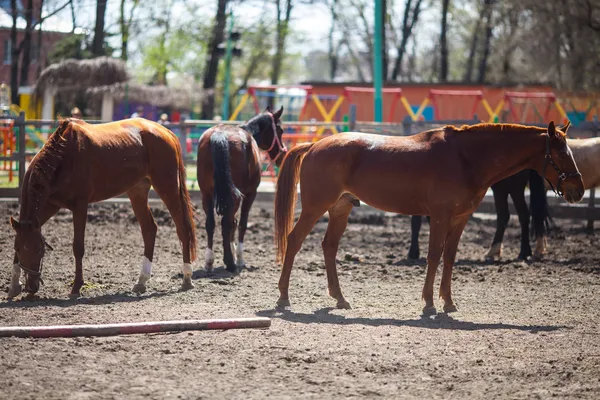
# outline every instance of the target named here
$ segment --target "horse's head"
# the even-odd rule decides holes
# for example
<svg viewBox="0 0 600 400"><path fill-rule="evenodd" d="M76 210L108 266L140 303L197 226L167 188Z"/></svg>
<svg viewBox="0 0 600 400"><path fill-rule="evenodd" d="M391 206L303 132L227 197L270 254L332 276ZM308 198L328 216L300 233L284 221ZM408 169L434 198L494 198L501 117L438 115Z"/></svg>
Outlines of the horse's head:
<svg viewBox="0 0 600 400"><path fill-rule="evenodd" d="M12 226L16 233L14 248L18 259L18 264L24 273L26 278L25 291L34 294L39 290L39 285L41 280L42 266L42 261L47 248L51 250L53 249L45 240L41 232L41 228L37 219L33 221L23 221L19 222L11 217L10 220Z"/></svg>
<svg viewBox="0 0 600 400"><path fill-rule="evenodd" d="M584 184L580 173L574 160L572 152L567 143L566 136L566 132L570 125L570 121L561 129L556 128L552 120L548 126L546 142L546 150L543 168L543 177L548 180L554 191L568 202L573 203L579 202L582 198L584 193Z"/></svg>
<svg viewBox="0 0 600 400"><path fill-rule="evenodd" d="M283 143L282 138L283 130L281 126L281 116L283 112L283 106L277 111L273 113L269 105L265 110L264 114L268 115L269 121L266 128L261 132L259 146L267 149L269 156L275 163L278 167L280 165L287 152L287 148Z"/></svg>

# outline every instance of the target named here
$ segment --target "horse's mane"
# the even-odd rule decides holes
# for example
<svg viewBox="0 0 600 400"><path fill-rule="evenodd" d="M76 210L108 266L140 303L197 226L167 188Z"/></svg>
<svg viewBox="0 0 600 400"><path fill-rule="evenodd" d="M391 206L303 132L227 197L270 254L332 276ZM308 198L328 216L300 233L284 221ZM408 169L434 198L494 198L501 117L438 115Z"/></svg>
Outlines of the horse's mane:
<svg viewBox="0 0 600 400"><path fill-rule="evenodd" d="M538 127L534 126L529 126L517 124L512 124L506 123L502 124L484 123L478 123L480 124L468 125L463 125L458 128L454 126L448 126L455 131L462 132L482 132L491 133L495 132L516 133L523 132L524 130L532 132L546 132L547 128ZM562 137L566 138L566 134L557 127L556 132Z"/></svg>
<svg viewBox="0 0 600 400"><path fill-rule="evenodd" d="M39 210L41 201L50 191L67 149L67 140L65 136L71 129L70 119L64 120L60 119L58 128L50 136L45 144L32 161L27 171L23 188L23 195L22 207L26 207L25 211ZM21 219L25 216L21 211Z"/></svg>

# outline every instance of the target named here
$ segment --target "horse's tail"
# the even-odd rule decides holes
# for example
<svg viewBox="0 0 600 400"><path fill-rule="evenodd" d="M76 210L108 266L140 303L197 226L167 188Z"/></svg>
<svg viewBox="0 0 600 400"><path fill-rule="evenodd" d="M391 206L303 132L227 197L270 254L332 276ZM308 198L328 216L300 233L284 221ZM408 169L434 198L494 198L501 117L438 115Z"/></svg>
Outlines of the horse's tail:
<svg viewBox="0 0 600 400"><path fill-rule="evenodd" d="M531 234L532 238L538 238L546 236L548 230L549 230L551 219L548 206L546 190L544 183L544 179L534 170L530 170L529 179L531 217L532 225Z"/></svg>
<svg viewBox="0 0 600 400"><path fill-rule="evenodd" d="M216 211L218 215L224 215L233 208L234 202L242 198L242 194L235 186L232 181L229 150L229 143L226 136L218 134L213 134L210 138L210 144L213 162L214 196Z"/></svg>
<svg viewBox="0 0 600 400"><path fill-rule="evenodd" d="M179 143L177 141L178 172L179 182L179 195L182 208L183 221L184 227L187 233L187 238L190 251L190 257L192 263L196 258L197 246L194 219L194 211L193 204L186 185L186 174L185 163Z"/></svg>
<svg viewBox="0 0 600 400"><path fill-rule="evenodd" d="M274 216L275 220L275 236L277 257L277 261L283 262L288 244L288 235L292 228L294 220L294 211L297 198L297 189L296 189L303 157L312 148L313 142L296 146L287 153L280 169L276 187Z"/></svg>

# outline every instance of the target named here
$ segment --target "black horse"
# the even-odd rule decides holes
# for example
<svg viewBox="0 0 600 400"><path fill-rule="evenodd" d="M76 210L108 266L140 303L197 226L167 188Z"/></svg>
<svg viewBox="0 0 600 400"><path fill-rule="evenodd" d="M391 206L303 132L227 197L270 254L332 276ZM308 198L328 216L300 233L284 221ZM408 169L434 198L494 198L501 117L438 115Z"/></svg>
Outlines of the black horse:
<svg viewBox="0 0 600 400"><path fill-rule="evenodd" d="M535 259L541 259L545 248L544 243L549 225L550 218L543 178L535 170L523 170L491 186L493 192L497 218L497 228L490 249L485 259L499 259L502 251L502 243L505 230L509 220L510 213L508 203L508 196L510 195L518 215L521 228L521 248L517 259L526 260L531 256ZM408 255L408 259L420 259L418 237L422 221L422 216L411 216L411 243ZM535 253L532 253L529 240L529 224L530 216L532 221L531 236L537 240ZM530 188L530 195L531 215L526 203L524 192L528 183Z"/></svg>

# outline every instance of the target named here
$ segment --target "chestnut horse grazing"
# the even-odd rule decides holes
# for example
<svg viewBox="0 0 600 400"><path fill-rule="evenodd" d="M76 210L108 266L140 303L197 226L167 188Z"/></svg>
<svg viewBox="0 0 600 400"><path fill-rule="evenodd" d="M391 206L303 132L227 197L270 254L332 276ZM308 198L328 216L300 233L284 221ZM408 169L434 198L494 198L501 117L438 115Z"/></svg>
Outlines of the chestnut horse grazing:
<svg viewBox="0 0 600 400"><path fill-rule="evenodd" d="M460 237L469 217L476 209L491 185L523 169L534 169L552 181L569 203L580 201L584 192L582 179L566 141L565 134L550 123L547 129L507 124L480 124L458 128L450 126L427 131L409 137L398 137L349 132L331 136L314 143L299 145L288 152L279 174L275 203L275 235L278 261L284 261L279 284L280 296L277 304L278 308L290 307L288 288L294 259L308 233L323 214L329 210L328 227L322 244L330 296L336 299L338 308L351 308L341 292L336 269L336 255L340 239L346 227L352 205L345 193L349 193L375 208L401 214L430 216L430 236L427 260L428 267L422 294L425 304L423 314L428 315L435 313L433 287L436 270L443 253L443 268L440 291L445 313L457 310L451 295L451 276ZM298 177L300 181L302 211L297 223L293 227Z"/></svg>
<svg viewBox="0 0 600 400"><path fill-rule="evenodd" d="M84 234L86 225L88 204L104 200L125 193L129 196L135 215L140 225L144 242L144 256L138 282L132 290L142 294L146 289L146 283L150 277L157 226L148 206L148 192L152 185L168 208L175 223L178 235L183 247L183 289L193 288L191 280L192 271L191 262L195 260L196 244L192 204L186 186L186 173L179 141L173 133L161 125L141 118L94 125L78 119L61 120L59 126L32 161L25 175L21 196L20 221L11 218L11 224L16 232L15 245L15 255L9 297L14 297L21 292L20 275L22 269L26 278L25 290L32 294L38 292L42 271L42 262L46 246L41 230L43 224L63 207L73 211L74 238L73 243L76 271L71 296L78 296L84 283L82 263L84 252Z"/></svg>
<svg viewBox="0 0 600 400"><path fill-rule="evenodd" d="M255 198L261 179L261 165L259 149L265 150L271 159L279 166L287 150L281 139L283 132L280 123L283 107L273 114L268 106L266 111L254 117L244 124L239 126L217 125L204 132L199 141L197 163L197 179L202 195L203 208L206 215L206 228L208 239L208 245L205 256L205 268L208 273L212 271L214 261L213 246L213 238L215 226L214 208L222 217L222 229L224 253L223 258L227 271L234 272L240 267L244 267L243 252L243 243L248 221L248 215ZM235 247L234 240L237 222L235 216L241 204L241 210L237 250L231 250ZM234 261L233 251L237 253Z"/></svg>

